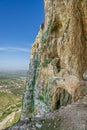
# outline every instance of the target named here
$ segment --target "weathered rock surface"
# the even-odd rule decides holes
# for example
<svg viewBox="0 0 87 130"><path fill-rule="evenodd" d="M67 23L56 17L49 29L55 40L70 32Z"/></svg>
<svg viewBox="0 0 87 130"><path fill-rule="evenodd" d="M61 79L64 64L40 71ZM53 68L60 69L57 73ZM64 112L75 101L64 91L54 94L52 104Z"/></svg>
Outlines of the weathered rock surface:
<svg viewBox="0 0 87 130"><path fill-rule="evenodd" d="M45 129L54 130L83 130L87 129L86 127L87 119L87 104L82 103L83 99L80 104L77 101L87 95L87 0L44 0L45 14L45 19L44 24L40 25L40 30L33 45L32 46L28 76L27 90L26 91L24 95L23 101L23 105L21 117L21 121L25 121L29 118L42 117L48 113L54 110L61 109L57 112L54 113L49 115L53 117L46 120L45 125L41 126L40 124L35 124L40 128L41 127L41 130L47 130ZM68 105L68 106L63 109L59 107L63 106L67 106L65 105L70 104L73 102L77 102L77 104ZM49 122L53 124L53 123L56 124L54 129L54 125L50 127ZM32 130L32 126L31 129Z"/></svg>
<svg viewBox="0 0 87 130"><path fill-rule="evenodd" d="M29 71L28 78L29 76L28 85L28 89L26 93L30 93L28 94L32 96L27 101L26 97L23 102L23 106L25 106L23 111L27 111L23 114L22 119L26 117L28 115L32 116L31 115L35 116L36 115L41 116L55 109L57 109L61 106L64 106L72 102L76 101L80 98L83 98L86 94L87 96L87 75L86 77L87 69L87 16L87 7L86 5L87 1L85 0L68 0L44 0L45 10L45 19L44 24L40 25L40 30L33 45L32 46ZM25 105L26 99L27 103ZM29 114L30 110L32 112Z"/></svg>

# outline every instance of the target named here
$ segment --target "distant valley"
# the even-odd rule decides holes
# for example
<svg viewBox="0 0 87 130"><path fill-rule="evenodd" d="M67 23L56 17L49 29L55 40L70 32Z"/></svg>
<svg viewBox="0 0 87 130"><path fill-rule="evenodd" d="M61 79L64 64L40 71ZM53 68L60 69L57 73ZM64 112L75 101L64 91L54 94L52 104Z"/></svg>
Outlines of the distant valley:
<svg viewBox="0 0 87 130"><path fill-rule="evenodd" d="M22 96L26 86L26 83L27 71L23 71L25 70L21 71L1 71L0 74L0 130L10 126L14 124L19 120L21 111L22 101ZM9 123L8 121L9 119Z"/></svg>

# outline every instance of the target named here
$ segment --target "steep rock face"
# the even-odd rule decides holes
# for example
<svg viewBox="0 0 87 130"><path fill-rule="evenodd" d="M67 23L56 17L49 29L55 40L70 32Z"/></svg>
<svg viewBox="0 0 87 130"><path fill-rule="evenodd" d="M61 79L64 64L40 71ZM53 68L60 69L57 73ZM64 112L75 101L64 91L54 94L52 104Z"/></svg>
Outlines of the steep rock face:
<svg viewBox="0 0 87 130"><path fill-rule="evenodd" d="M44 0L45 8L45 17L44 26L43 23L40 27L40 30L33 45L32 46L30 62L28 77L28 88L24 95L23 102L23 107L22 111L21 120L34 116L42 116L48 112L57 109L61 106L67 105L68 104L79 99L79 98L83 98L83 96L87 95L87 74L86 76L87 70L87 1L85 0Z"/></svg>

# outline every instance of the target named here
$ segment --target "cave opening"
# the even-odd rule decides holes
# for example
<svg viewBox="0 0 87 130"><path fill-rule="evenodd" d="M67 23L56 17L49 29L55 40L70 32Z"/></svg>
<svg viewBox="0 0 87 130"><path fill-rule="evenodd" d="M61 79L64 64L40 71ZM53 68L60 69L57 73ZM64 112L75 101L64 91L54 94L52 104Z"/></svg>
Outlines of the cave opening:
<svg viewBox="0 0 87 130"><path fill-rule="evenodd" d="M60 100L57 101L55 107L56 105L56 109L59 109L60 107Z"/></svg>
<svg viewBox="0 0 87 130"><path fill-rule="evenodd" d="M62 88L58 88L56 91L56 92L53 97L53 104L52 102L53 106L53 109L56 110L60 108L61 106L65 106L72 103L72 95L66 90Z"/></svg>
<svg viewBox="0 0 87 130"><path fill-rule="evenodd" d="M61 68L60 62L60 58L56 64L57 70L57 72L60 72Z"/></svg>

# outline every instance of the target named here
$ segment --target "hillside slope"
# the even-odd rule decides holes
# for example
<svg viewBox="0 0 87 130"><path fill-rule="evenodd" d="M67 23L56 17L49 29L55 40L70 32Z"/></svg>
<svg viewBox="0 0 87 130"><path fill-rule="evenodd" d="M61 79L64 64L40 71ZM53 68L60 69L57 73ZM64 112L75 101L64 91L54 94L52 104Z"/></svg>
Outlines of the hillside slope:
<svg viewBox="0 0 87 130"><path fill-rule="evenodd" d="M20 129L25 130L87 130L87 96L83 98L84 99L77 101L79 102L73 103L70 105L65 106L67 107L62 107L58 110L51 112L50 113L45 115L42 119L42 117L37 118L33 118L29 120L20 121L19 123L15 125L11 128L6 129L9 130L22 130Z"/></svg>

